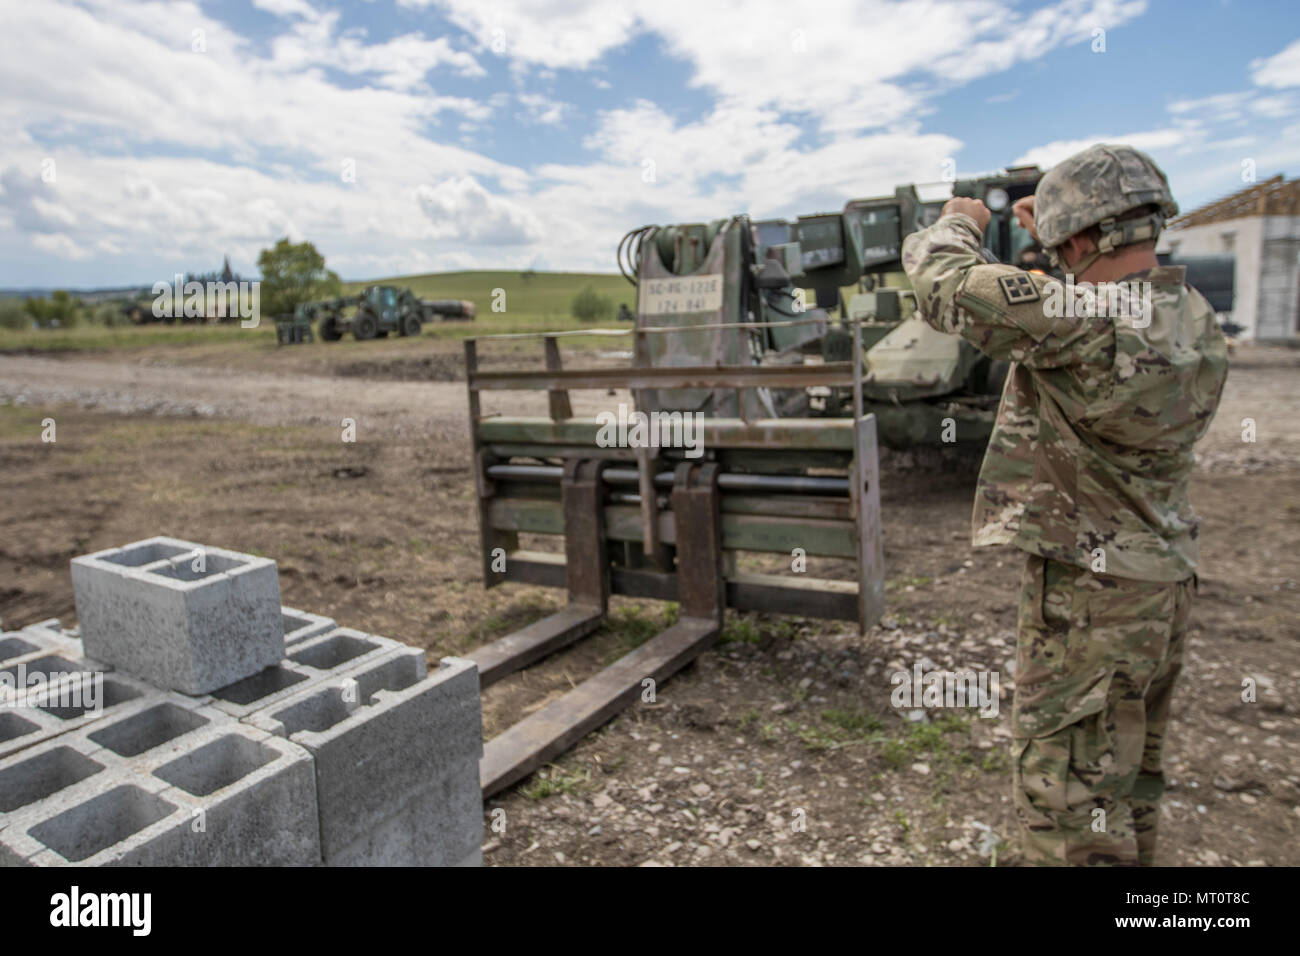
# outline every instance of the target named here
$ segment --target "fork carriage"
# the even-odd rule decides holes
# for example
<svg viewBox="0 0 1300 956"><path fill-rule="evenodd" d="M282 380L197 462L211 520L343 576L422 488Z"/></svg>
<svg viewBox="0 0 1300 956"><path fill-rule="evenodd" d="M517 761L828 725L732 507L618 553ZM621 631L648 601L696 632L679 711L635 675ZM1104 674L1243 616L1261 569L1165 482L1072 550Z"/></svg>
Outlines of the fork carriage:
<svg viewBox="0 0 1300 956"><path fill-rule="evenodd" d="M480 779L485 797L516 783L632 703L647 678L660 683L717 640L725 608L854 621L862 633L882 615L884 583L875 417L862 412L860 330L855 323L852 361L810 365L649 366L644 336L710 331L720 335L778 323L727 324L543 334L545 370L480 371L476 338L464 341L484 586L491 587L510 581L568 589L567 607L467 655L479 665L481 689L594 632L605 620L610 594L677 601L681 610L677 623L486 744ZM734 408L753 409L757 403L742 400L746 389L851 388L855 414L847 419L704 418L701 455L674 447L613 447L601 438L602 420L574 417L569 390L629 388L643 413L687 389L735 390ZM558 340L573 334L635 335L637 361L632 368L563 369ZM492 390L543 390L549 394L548 417L484 416L479 395ZM817 579L791 569L798 556L840 559L853 566L853 580ZM777 574L739 570L739 551L785 555L786 572ZM520 534L563 536L563 552L521 549ZM481 339L536 337L504 334Z"/></svg>

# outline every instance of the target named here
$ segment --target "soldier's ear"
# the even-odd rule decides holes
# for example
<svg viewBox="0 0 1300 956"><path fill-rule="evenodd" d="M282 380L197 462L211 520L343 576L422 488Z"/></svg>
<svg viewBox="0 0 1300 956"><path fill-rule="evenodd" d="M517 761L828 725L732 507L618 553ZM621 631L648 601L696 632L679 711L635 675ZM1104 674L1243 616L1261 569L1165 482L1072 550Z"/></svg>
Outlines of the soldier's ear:
<svg viewBox="0 0 1300 956"><path fill-rule="evenodd" d="M1095 245L1089 238L1082 234L1069 237L1062 243L1061 251L1064 266L1069 267L1078 262L1086 255L1096 249Z"/></svg>

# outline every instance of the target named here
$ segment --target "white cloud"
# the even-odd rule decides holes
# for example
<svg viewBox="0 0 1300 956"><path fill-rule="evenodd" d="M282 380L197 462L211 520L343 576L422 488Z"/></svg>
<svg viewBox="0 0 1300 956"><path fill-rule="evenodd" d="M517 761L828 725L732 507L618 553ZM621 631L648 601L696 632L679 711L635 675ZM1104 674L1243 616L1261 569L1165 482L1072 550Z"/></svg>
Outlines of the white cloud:
<svg viewBox="0 0 1300 956"><path fill-rule="evenodd" d="M1297 39L1284 49L1271 57L1256 59L1250 64L1254 84L1276 88L1300 86L1300 39Z"/></svg>
<svg viewBox="0 0 1300 956"><path fill-rule="evenodd" d="M643 30L661 38L668 52L690 64L691 85L714 91L722 105L812 114L827 133L843 135L916 117L928 92L1003 70L1041 56L1062 45L1090 38L1093 28L1111 28L1143 12L1145 0L1066 0L1028 14L1001 0L827 0L811 8L754 0L661 0L652 5L599 0L503 0L486 5L480 0L431 0L490 50L494 37L500 52L522 66L586 69Z"/></svg>
<svg viewBox="0 0 1300 956"><path fill-rule="evenodd" d="M475 0L398 0L405 7L425 7L433 3L442 8L452 21L476 38L481 48L531 66L578 69L588 68L608 51L631 39L638 18L627 2L585 0L494 0L490 4Z"/></svg>
<svg viewBox="0 0 1300 956"><path fill-rule="evenodd" d="M492 194L471 176L449 178L433 186L421 185L415 191L416 200L431 225L429 236L433 238L455 238L470 244L513 245L531 242L542 238L543 231L534 214L512 201Z"/></svg>
<svg viewBox="0 0 1300 956"><path fill-rule="evenodd" d="M313 18L317 16L316 10L305 0L252 0L253 6L278 16L286 18L294 16Z"/></svg>
<svg viewBox="0 0 1300 956"><path fill-rule="evenodd" d="M273 44L273 66L282 70L300 70L308 66L330 67L355 75L375 75L382 86L406 92L422 84L430 72L444 66L463 76L474 77L485 76L486 72L471 53L454 49L446 36L428 40L420 33L402 35L381 43L366 43L363 32L355 31L333 36L341 14L333 12L294 25L291 32L277 37Z"/></svg>
<svg viewBox="0 0 1300 956"><path fill-rule="evenodd" d="M73 261L86 259L91 255L90 251L81 247L68 235L61 233L35 235L32 239L32 243L35 247L56 257Z"/></svg>
<svg viewBox="0 0 1300 956"><path fill-rule="evenodd" d="M522 116L524 120L545 125L557 125L562 123L565 112L572 109L571 105L553 99L542 94L530 93L517 94L516 100L527 110Z"/></svg>

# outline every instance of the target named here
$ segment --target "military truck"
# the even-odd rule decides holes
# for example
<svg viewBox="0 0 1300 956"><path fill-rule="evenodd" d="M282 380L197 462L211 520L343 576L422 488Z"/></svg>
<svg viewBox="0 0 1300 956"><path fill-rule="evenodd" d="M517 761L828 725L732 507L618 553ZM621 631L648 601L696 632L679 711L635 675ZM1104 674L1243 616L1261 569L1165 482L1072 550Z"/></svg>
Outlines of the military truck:
<svg viewBox="0 0 1300 956"><path fill-rule="evenodd" d="M849 201L841 212L757 221L741 216L706 223L643 227L626 234L618 249L619 270L638 288L637 327L714 326L669 337L640 337L638 361L651 366L734 364L777 365L848 360L852 346L849 319L858 320L865 354L862 388L866 411L877 415L880 440L891 447L957 442L968 448L987 441L1008 366L988 359L961 338L934 331L915 314L915 299L900 263L902 239L937 220L948 194L981 198L994 214L984 238L988 260L1010 262L1034 240L1015 220L1010 208L1017 199L1032 194L1042 173L1035 165L953 182L940 198L926 198L916 184L898 188L893 196ZM743 395L729 389L647 390L641 397L646 411L696 411L719 417L764 418L846 414L852 390L846 387L754 390ZM846 303L842 290L858 289Z"/></svg>
<svg viewBox="0 0 1300 956"><path fill-rule="evenodd" d="M317 318L317 325L321 339L327 342L337 341L350 332L357 341L385 337L393 331L403 336L419 336L426 321L471 320L477 315L474 303L460 300L421 300L411 290L384 285L375 285L364 288L359 294L306 304Z"/></svg>
<svg viewBox="0 0 1300 956"><path fill-rule="evenodd" d="M299 304L292 314L277 316L275 320L277 339L277 346L310 343L315 341L312 329L312 322L315 317L315 309L309 304Z"/></svg>

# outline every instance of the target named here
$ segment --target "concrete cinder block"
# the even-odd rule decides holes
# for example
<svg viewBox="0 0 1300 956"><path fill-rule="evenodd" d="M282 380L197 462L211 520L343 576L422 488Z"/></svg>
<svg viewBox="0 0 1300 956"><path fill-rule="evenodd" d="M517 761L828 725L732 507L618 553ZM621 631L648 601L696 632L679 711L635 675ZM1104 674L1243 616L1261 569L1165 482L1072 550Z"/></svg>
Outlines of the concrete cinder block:
<svg viewBox="0 0 1300 956"><path fill-rule="evenodd" d="M160 536L73 559L71 568L81 639L86 655L142 678L159 687L199 695L229 685L277 663L284 651L284 625L275 563L268 559Z"/></svg>
<svg viewBox="0 0 1300 956"><path fill-rule="evenodd" d="M127 758L95 744L85 733L69 734L0 763L0 805L23 804L0 818L0 863L15 865L138 865L177 866L317 865L320 861L316 804L310 755L295 745L241 724L205 706L207 725Z"/></svg>
<svg viewBox="0 0 1300 956"><path fill-rule="evenodd" d="M0 638L0 664L10 657L19 655L6 653L7 648L20 646L24 643L35 644L44 649L77 658L84 656L81 644L76 632L63 627L59 618L51 618L26 627L18 632L3 634ZM14 643L10 644L8 639L14 639Z"/></svg>
<svg viewBox="0 0 1300 956"><path fill-rule="evenodd" d="M387 818L348 845L325 857L328 866L452 866L481 864L481 847L484 829L478 757L470 757L451 767L443 776L435 778Z"/></svg>
<svg viewBox="0 0 1300 956"><path fill-rule="evenodd" d="M336 628L336 623L333 619L288 607L282 607L281 611L284 624L284 635L286 648L305 640L328 632Z"/></svg>
<svg viewBox="0 0 1300 956"><path fill-rule="evenodd" d="M241 719L336 678L339 674L393 652L407 649L406 645L381 636L368 634L348 628L335 628L329 632L297 642L287 649L287 657L275 665L231 685L215 690L212 694L214 706L233 717Z"/></svg>
<svg viewBox="0 0 1300 956"><path fill-rule="evenodd" d="M52 684L75 673L112 671L111 664L85 657L80 641L69 637L59 629L57 618L34 625L20 631L0 633L0 703L19 693Z"/></svg>
<svg viewBox="0 0 1300 956"><path fill-rule="evenodd" d="M232 723L227 716L207 706L209 698L192 698L176 693L160 691L120 674L103 675L93 693L74 694L74 688L54 688L31 700L31 706L22 712L24 716L42 719L57 731L29 744L30 750L0 762L0 821L37 799L43 799L79 780L47 774L51 759L47 754L73 751L86 756L102 750L98 765L123 766L124 759L134 757L216 721ZM27 792L32 799L15 799Z"/></svg>
<svg viewBox="0 0 1300 956"><path fill-rule="evenodd" d="M294 866L317 865L321 862L318 816L312 758L303 748L238 722L220 723L198 732L199 739L162 764L153 756L151 773L173 785L161 795L188 809L189 822L179 847L168 854L167 865L240 866ZM167 744L152 753L161 756Z"/></svg>
<svg viewBox="0 0 1300 956"><path fill-rule="evenodd" d="M157 695L157 691L122 674L87 671L54 683L24 696L0 703L0 758L47 740L82 728L91 723L123 712L135 703Z"/></svg>
<svg viewBox="0 0 1300 956"><path fill-rule="evenodd" d="M481 723L477 667L471 662L447 657L436 671L425 674L423 651L407 647L342 673L338 679L304 692L247 717L248 722L303 746L314 757L321 826L321 849L327 865L373 863L453 862L462 858L444 859L439 854L460 850L463 832L471 831L470 842L481 839L481 799L478 787L478 761L482 752ZM439 851L436 834L441 834L449 850Z"/></svg>

